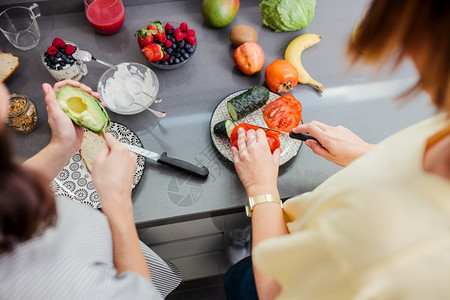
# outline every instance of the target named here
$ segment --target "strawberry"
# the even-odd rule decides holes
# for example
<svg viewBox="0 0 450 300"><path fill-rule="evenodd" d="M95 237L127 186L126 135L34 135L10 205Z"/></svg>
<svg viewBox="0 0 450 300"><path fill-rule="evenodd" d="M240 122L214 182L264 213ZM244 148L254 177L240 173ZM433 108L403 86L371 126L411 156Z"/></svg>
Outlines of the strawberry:
<svg viewBox="0 0 450 300"><path fill-rule="evenodd" d="M163 57L161 61L164 62L169 60L170 56L170 55L166 53Z"/></svg>
<svg viewBox="0 0 450 300"><path fill-rule="evenodd" d="M154 62L158 61L162 59L165 53L164 53L163 49L160 45L156 43L152 43L152 44L146 46L141 50L148 59L150 61Z"/></svg>
<svg viewBox="0 0 450 300"><path fill-rule="evenodd" d="M164 33L160 32L161 33L158 33L155 35L159 42L163 43L167 41L166 35Z"/></svg>
<svg viewBox="0 0 450 300"><path fill-rule="evenodd" d="M138 42L139 46L141 49L148 45L152 43L153 43L154 38L153 35L157 33L153 30L148 30L144 28L140 28L135 34L138 38Z"/></svg>
<svg viewBox="0 0 450 300"><path fill-rule="evenodd" d="M195 30L191 29L188 29L185 34L187 36L195 36L196 33Z"/></svg>
<svg viewBox="0 0 450 300"><path fill-rule="evenodd" d="M165 32L169 31L173 29L173 27L170 23L166 23L165 28Z"/></svg>
<svg viewBox="0 0 450 300"><path fill-rule="evenodd" d="M65 54L68 55L72 55L75 51L75 47L72 45L69 44L65 46Z"/></svg>
<svg viewBox="0 0 450 300"><path fill-rule="evenodd" d="M174 36L176 40L176 41L180 42L179 41L183 40L185 35L180 28L178 28L174 30Z"/></svg>
<svg viewBox="0 0 450 300"><path fill-rule="evenodd" d="M147 30L154 30L155 32L155 34L159 32L164 32L161 22L158 20L155 21L150 23L149 23L147 27Z"/></svg>
<svg viewBox="0 0 450 300"><path fill-rule="evenodd" d="M165 48L167 49L171 47L173 43L171 40L167 40L164 45Z"/></svg>
<svg viewBox="0 0 450 300"><path fill-rule="evenodd" d="M61 38L55 37L53 41L52 40L52 45L59 49L62 48L63 48L67 45L65 43Z"/></svg>
<svg viewBox="0 0 450 300"><path fill-rule="evenodd" d="M182 22L179 27L183 32L186 32L188 30L188 26L186 22Z"/></svg>
<svg viewBox="0 0 450 300"><path fill-rule="evenodd" d="M194 46L196 43L196 37L194 36L188 36L187 38L186 36L186 40L190 45Z"/></svg>

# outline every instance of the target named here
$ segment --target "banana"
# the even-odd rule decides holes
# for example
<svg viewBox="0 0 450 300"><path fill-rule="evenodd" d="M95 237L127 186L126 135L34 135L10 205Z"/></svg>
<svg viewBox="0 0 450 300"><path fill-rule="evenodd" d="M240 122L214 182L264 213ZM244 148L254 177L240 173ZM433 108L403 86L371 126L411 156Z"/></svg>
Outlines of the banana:
<svg viewBox="0 0 450 300"><path fill-rule="evenodd" d="M286 49L285 54L285 59L295 66L299 74L299 83L304 84L309 84L314 86L321 92L323 92L323 85L312 78L302 65L301 56L303 51L321 41L321 36L314 34L304 34L299 36L291 41Z"/></svg>

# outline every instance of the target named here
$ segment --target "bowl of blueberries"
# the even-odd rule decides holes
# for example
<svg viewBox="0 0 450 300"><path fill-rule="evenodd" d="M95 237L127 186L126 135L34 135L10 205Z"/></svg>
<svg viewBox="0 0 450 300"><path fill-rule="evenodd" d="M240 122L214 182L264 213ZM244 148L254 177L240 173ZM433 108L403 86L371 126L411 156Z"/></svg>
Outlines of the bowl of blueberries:
<svg viewBox="0 0 450 300"><path fill-rule="evenodd" d="M53 77L58 81L67 79L80 80L82 76L87 74L87 68L84 62L76 60L72 55L77 49L77 45L74 43L69 41L65 41L60 38L56 37L53 41L51 46L48 47L42 55L42 63Z"/></svg>
<svg viewBox="0 0 450 300"><path fill-rule="evenodd" d="M195 30L189 28L186 22L179 23L173 22L160 23L160 27L151 27L157 25L151 25L159 23L153 22L147 26L147 30L152 30L157 33L153 35L153 42L141 49L142 53L146 56L151 66L160 69L169 70L178 68L190 61L195 53L197 46L197 42Z"/></svg>

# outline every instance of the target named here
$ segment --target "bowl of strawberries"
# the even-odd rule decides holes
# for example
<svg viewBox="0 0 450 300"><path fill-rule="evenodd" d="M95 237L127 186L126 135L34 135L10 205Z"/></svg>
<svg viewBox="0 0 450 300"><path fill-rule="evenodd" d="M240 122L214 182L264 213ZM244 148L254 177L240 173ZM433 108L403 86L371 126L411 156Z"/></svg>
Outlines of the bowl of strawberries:
<svg viewBox="0 0 450 300"><path fill-rule="evenodd" d="M179 68L190 60L193 56L197 47L197 41L195 29L190 28L186 22L179 23L175 22L169 22L161 23L158 19L157 21L151 22L145 27L138 30L135 35L142 53L149 61L150 65L156 68L168 70Z"/></svg>

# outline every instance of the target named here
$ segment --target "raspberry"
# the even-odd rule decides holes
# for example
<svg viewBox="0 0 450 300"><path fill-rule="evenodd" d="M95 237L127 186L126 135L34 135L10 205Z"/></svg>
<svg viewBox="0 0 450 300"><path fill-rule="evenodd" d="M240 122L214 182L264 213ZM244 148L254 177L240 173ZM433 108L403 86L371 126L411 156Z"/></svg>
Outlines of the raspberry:
<svg viewBox="0 0 450 300"><path fill-rule="evenodd" d="M191 29L187 30L185 34L187 35L185 36L195 36L196 32L195 34L195 30Z"/></svg>
<svg viewBox="0 0 450 300"><path fill-rule="evenodd" d="M188 30L188 26L186 22L183 22L181 23L179 28L184 32L186 32Z"/></svg>
<svg viewBox="0 0 450 300"><path fill-rule="evenodd" d="M165 43L165 45L164 45L166 49L170 48L172 46L173 42L171 40L167 40Z"/></svg>
<svg viewBox="0 0 450 300"><path fill-rule="evenodd" d="M49 48L48 46L47 53L51 56L56 55L56 54L58 51L56 47L54 46L50 46Z"/></svg>
<svg viewBox="0 0 450 300"><path fill-rule="evenodd" d="M188 36L187 38L186 36L186 40L190 45L194 46L196 43L196 37L194 36Z"/></svg>
<svg viewBox="0 0 450 300"><path fill-rule="evenodd" d="M60 38L57 37L52 41L52 45L57 48L59 48L57 49L64 48L66 46L65 42Z"/></svg>
<svg viewBox="0 0 450 300"><path fill-rule="evenodd" d="M163 33L158 33L154 36L156 36L159 42L163 43L167 41L166 35Z"/></svg>
<svg viewBox="0 0 450 300"><path fill-rule="evenodd" d="M176 41L180 41L184 39L184 34L180 28L178 28L174 30L174 37Z"/></svg>
<svg viewBox="0 0 450 300"><path fill-rule="evenodd" d="M163 57L161 61L164 62L169 60L170 56L170 55L166 53Z"/></svg>
<svg viewBox="0 0 450 300"><path fill-rule="evenodd" d="M173 27L170 23L166 23L165 28L165 30L166 32L172 30L173 28Z"/></svg>
<svg viewBox="0 0 450 300"><path fill-rule="evenodd" d="M72 55L75 51L75 47L72 45L68 44L67 46L66 44L65 51L66 55Z"/></svg>

